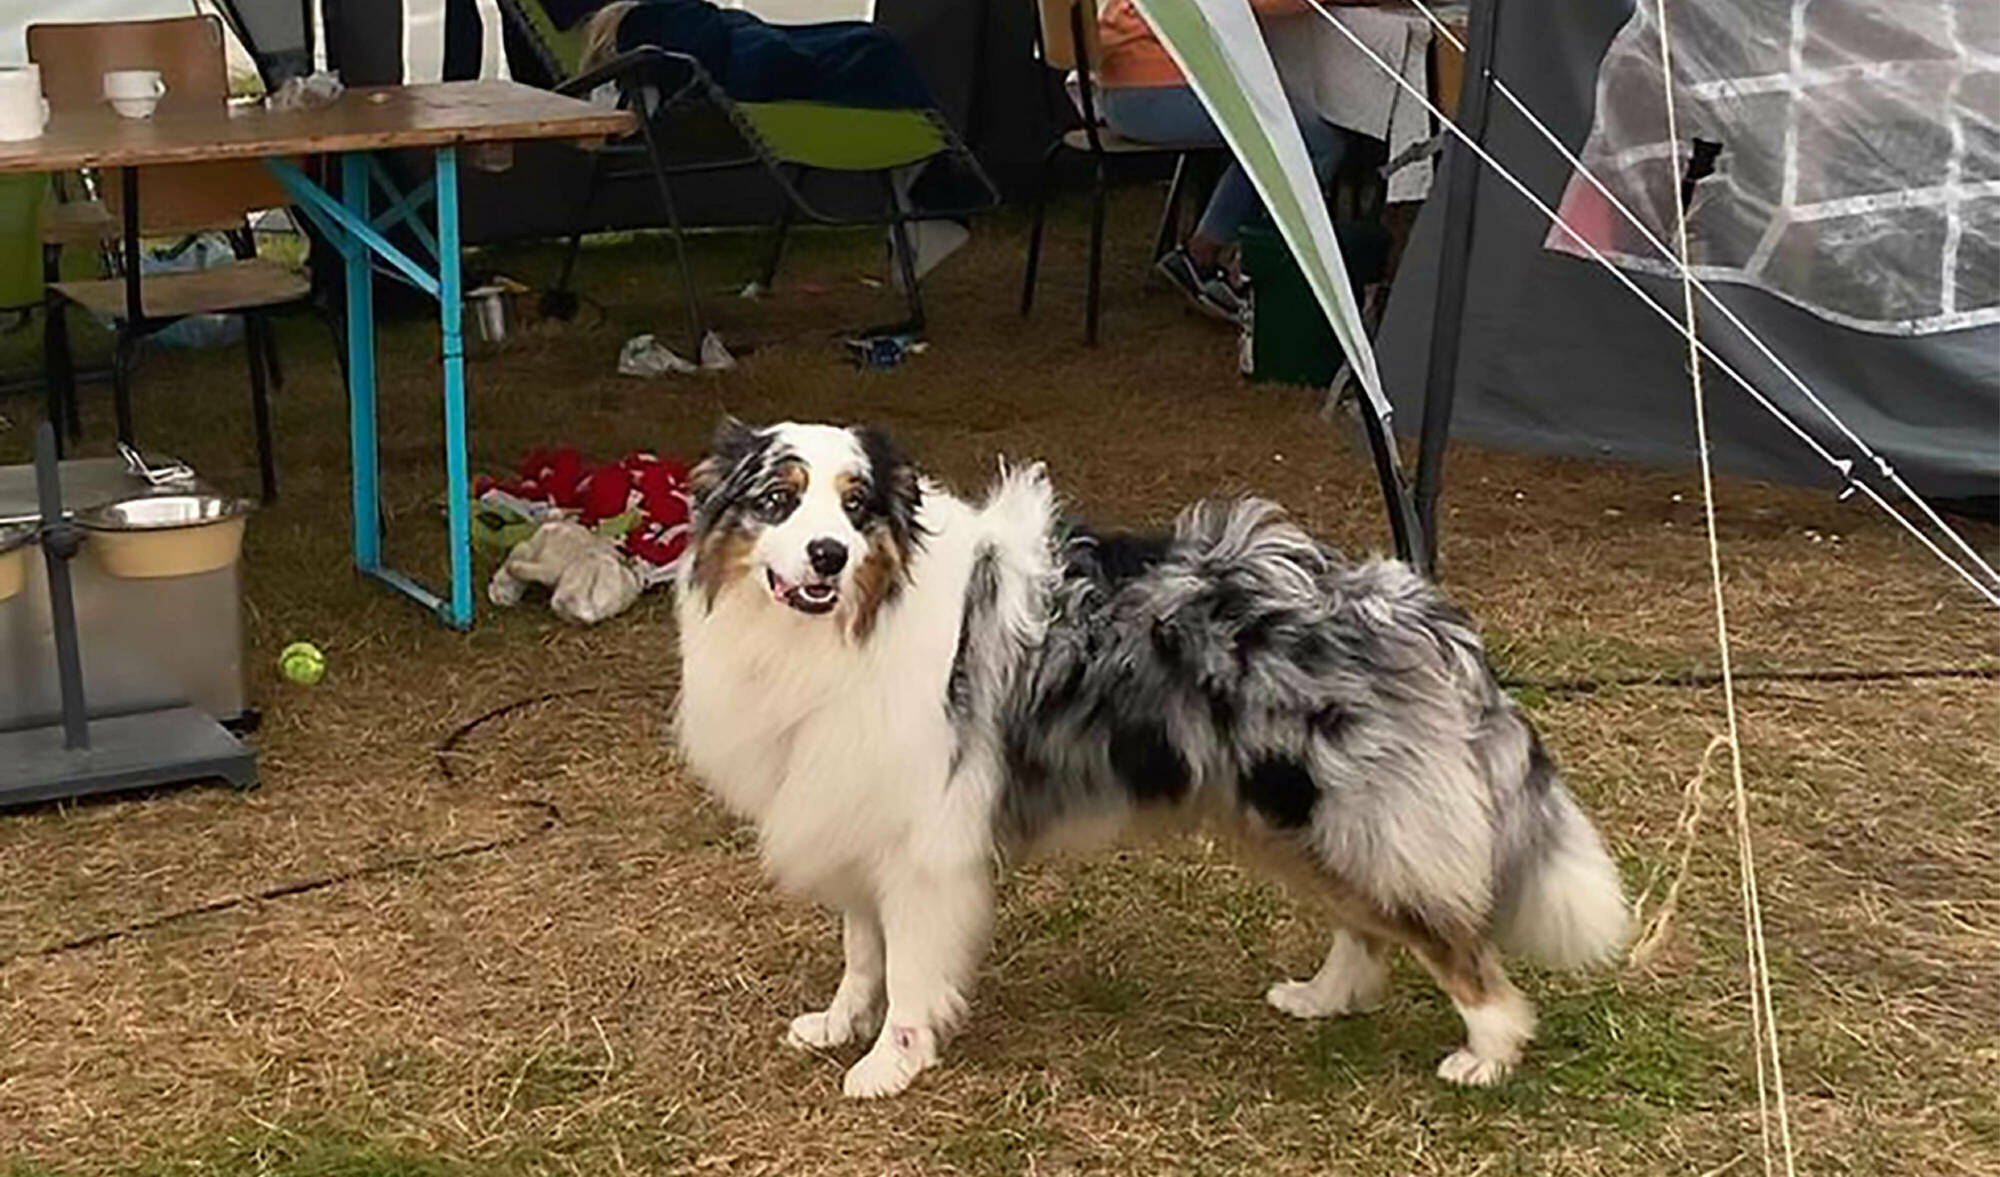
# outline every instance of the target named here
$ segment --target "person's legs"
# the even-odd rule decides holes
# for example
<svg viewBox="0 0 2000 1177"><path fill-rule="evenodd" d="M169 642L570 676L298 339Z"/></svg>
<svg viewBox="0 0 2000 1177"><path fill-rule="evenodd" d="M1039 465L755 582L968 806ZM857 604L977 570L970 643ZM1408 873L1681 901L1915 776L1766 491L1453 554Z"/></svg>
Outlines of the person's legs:
<svg viewBox="0 0 2000 1177"><path fill-rule="evenodd" d="M1193 231L1178 249L1159 259L1155 266L1206 314L1233 322L1242 321L1242 292L1221 273L1222 252L1236 241L1241 227L1262 209L1261 199L1240 163L1232 159ZM1191 87L1116 88L1100 90L1100 109L1107 125L1121 136L1143 142L1197 146L1222 145L1226 142ZM1346 147L1346 133L1324 121L1304 98L1287 93L1317 179L1323 187L1335 171Z"/></svg>
<svg viewBox="0 0 2000 1177"><path fill-rule="evenodd" d="M1107 125L1124 137L1146 142L1223 145L1225 141L1191 87L1180 87L1118 88L1100 90L1101 108ZM1211 196L1195 230L1186 243L1190 256L1201 265L1212 264L1222 247L1234 242L1241 226L1261 209L1260 199L1241 164L1232 160ZM1336 169L1346 150L1347 133L1322 119L1306 97L1287 93L1317 179L1324 186Z"/></svg>
<svg viewBox="0 0 2000 1177"><path fill-rule="evenodd" d="M1200 101L1189 86L1117 88L1100 91L1100 109L1107 125L1121 136L1143 142L1199 147L1224 145L1224 140ZM1220 245L1197 232L1176 248L1155 260L1155 269L1204 314L1226 322L1241 323L1243 310L1241 300L1218 266Z"/></svg>
<svg viewBox="0 0 2000 1177"><path fill-rule="evenodd" d="M1182 86L1100 88L1097 93L1100 112L1111 129L1126 138L1149 143L1221 146L1225 141L1192 88Z"/></svg>
<svg viewBox="0 0 2000 1177"><path fill-rule="evenodd" d="M1260 211L1263 205L1241 164L1233 159L1212 195L1189 243L1189 252L1201 261L1196 242L1202 242L1202 250L1211 256L1223 246L1234 242L1242 226ZM1287 93L1317 180L1323 191L1346 152L1347 132L1323 120L1309 101L1296 94Z"/></svg>
<svg viewBox="0 0 2000 1177"><path fill-rule="evenodd" d="M1101 108L1106 124L1121 136L1142 142L1224 147L1225 141L1198 97L1189 86L1112 88L1100 91ZM1198 229L1184 244L1191 258L1204 268L1214 265L1221 244ZM1236 176L1241 189L1249 192L1250 206L1236 215L1245 216L1256 207L1256 198L1238 166L1232 163L1223 184L1219 184L1209 203L1212 210L1219 198L1233 203L1242 200L1242 193L1232 190L1224 196L1229 176ZM1211 214L1205 212L1202 217L1205 223Z"/></svg>

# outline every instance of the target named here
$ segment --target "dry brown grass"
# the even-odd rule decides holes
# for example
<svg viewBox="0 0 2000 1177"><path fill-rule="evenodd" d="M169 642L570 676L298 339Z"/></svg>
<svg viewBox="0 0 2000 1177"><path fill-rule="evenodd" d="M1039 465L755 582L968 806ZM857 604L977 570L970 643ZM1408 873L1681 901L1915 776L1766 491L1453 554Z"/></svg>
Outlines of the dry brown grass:
<svg viewBox="0 0 2000 1177"><path fill-rule="evenodd" d="M1374 1017L1303 1028L1257 1000L1265 982L1316 962L1319 934L1287 899L1198 839L1029 870L1011 882L970 1027L942 1069L889 1107L839 1101L840 1059L796 1055L776 1045L783 1017L824 996L839 968L830 920L766 890L745 840L675 767L662 726L673 687L671 614L657 598L590 632L524 607L455 636L347 572L343 414L325 335L303 322L286 331L291 382L277 412L286 500L252 527L247 593L265 787L246 795L202 788L0 817L0 1171L43 1174L1754 1173L1758 1158L1732 854L1719 793L1700 831L1673 940L1645 970L1598 978L1533 977L1546 1032L1524 1075L1495 1093L1450 1092L1428 1074L1457 1031L1453 1014L1407 969L1400 1000ZM495 469L528 445L569 440L603 456L642 444L690 454L721 412L879 421L949 480L976 484L1000 454L1045 458L1078 507L1112 522L1161 521L1192 495L1251 489L1286 501L1319 532L1357 551L1382 543L1368 467L1318 423L1311 395L1242 387L1227 342L1137 283L1140 232L1120 233L1110 262L1103 349L1081 347L1078 242L1058 228L1039 316L1025 328L1010 314L1020 238L1001 226L934 282L932 351L889 373L849 370L829 334L892 309L855 280L877 262L866 244L810 238L793 263L800 285L764 303L716 300L732 339L758 345L735 375L684 381L628 382L609 373L625 332L672 322L643 245L592 257L587 284L611 318L473 364L475 465ZM1809 1172L1876 1175L2000 1172L2000 1122L1988 1078L2000 1065L2000 697L1990 681L1763 686L1744 692L1747 750L1795 1116ZM1713 641L1693 476L1465 451L1454 454L1446 573L1516 673L1563 677L1708 665ZM2000 663L2000 630L1920 552L1856 505L1734 480L1721 487L1723 542L1740 664L1797 667ZM1531 697L1554 747L1635 880L1672 860L1682 786L1721 720L1714 691L1635 688ZM385 454L393 552L424 570L439 565L431 333L412 324L385 342ZM235 357L159 355L141 378L144 437L226 482L252 484ZM296 637L329 651L331 678L314 690L277 683L269 660ZM742 242L697 246L716 283L745 270ZM438 747L478 716L549 693L477 725L439 763ZM506 259L526 279L548 273L546 252ZM103 938L205 904L220 909Z"/></svg>

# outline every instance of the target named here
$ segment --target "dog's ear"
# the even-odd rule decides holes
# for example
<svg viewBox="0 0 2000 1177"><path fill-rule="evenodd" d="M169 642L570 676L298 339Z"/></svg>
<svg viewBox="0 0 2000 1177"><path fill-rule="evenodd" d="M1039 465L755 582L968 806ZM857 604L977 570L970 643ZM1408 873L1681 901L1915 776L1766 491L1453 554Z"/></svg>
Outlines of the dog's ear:
<svg viewBox="0 0 2000 1177"><path fill-rule="evenodd" d="M922 500L922 478L918 469L885 433L873 427L857 427L853 432L868 462L875 511L888 520L899 541L910 544L918 535L917 516Z"/></svg>
<svg viewBox="0 0 2000 1177"><path fill-rule="evenodd" d="M760 449L761 432L732 416L726 416L715 431L707 454L691 473L690 482L694 500L698 508L726 482L732 471Z"/></svg>
<svg viewBox="0 0 2000 1177"><path fill-rule="evenodd" d="M731 414L725 414L712 435L710 449L712 453L739 450L748 445L760 431Z"/></svg>

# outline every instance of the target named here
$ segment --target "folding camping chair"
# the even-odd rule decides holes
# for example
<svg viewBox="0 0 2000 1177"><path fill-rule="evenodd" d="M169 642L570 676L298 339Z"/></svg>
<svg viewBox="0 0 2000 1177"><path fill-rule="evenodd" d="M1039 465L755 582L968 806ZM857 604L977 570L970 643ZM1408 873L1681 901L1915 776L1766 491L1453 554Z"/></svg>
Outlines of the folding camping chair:
<svg viewBox="0 0 2000 1177"><path fill-rule="evenodd" d="M280 306L305 303L311 289L304 275L258 256L245 218L251 211L287 205L288 199L257 160L146 167L145 201L133 208L139 180L131 168L105 171L106 211L125 227L120 278L51 282L49 378L51 421L75 421L74 377L64 321L67 302L113 321L115 334L112 376L118 440L134 441L129 375L139 341L191 315L238 312L243 316L262 495L268 503L277 492L267 387L283 384L266 313ZM160 70L168 87L160 112L227 102L228 86L221 23L213 15L145 21L31 25L26 32L30 59L41 65L47 99L55 108L90 109L101 104L100 80L107 69L142 67ZM199 233L225 231L237 260L216 268L141 276L139 236Z"/></svg>
<svg viewBox="0 0 2000 1177"><path fill-rule="evenodd" d="M620 106L641 113L639 135L595 148L585 196L555 290L566 293L598 193L608 181L652 178L672 235L696 348L705 334L700 301L687 260L685 235L673 197L671 178L759 166L785 198L760 281L767 289L774 281L791 223L798 216L833 226L886 225L891 232L910 315L908 329L922 329L925 319L907 226L911 221L960 217L999 204L1000 194L961 139L936 110L859 108L812 101L738 102L728 97L693 56L645 46L616 56L579 77L581 35L558 30L539 0L499 0L503 10L533 44L552 76L563 78L557 92L587 98L606 83L616 86ZM984 199L963 208L911 210L896 189L895 172L941 158L947 159L984 191ZM844 217L825 211L806 197L806 180L817 171L877 175L884 195L884 213L870 217Z"/></svg>

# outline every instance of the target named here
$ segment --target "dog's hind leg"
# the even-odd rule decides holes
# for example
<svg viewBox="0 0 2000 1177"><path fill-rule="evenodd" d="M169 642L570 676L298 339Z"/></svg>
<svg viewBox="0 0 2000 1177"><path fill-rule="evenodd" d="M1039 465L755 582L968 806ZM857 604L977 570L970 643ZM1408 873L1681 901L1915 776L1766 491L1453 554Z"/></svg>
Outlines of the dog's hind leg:
<svg viewBox="0 0 2000 1177"><path fill-rule="evenodd" d="M888 1005L886 1021L873 1047L844 1077L843 1092L852 1098L881 1098L906 1090L917 1074L936 1063L943 1038L961 1018L966 1008L965 994L986 936L991 900L989 869L982 860L957 867L899 871L894 879L884 881L880 907L886 952Z"/></svg>
<svg viewBox="0 0 2000 1177"><path fill-rule="evenodd" d="M827 1009L802 1014L791 1021L785 1042L800 1049L821 1049L835 1047L876 1032L879 1022L885 975L883 933L879 919L872 907L849 907L843 917L844 974Z"/></svg>
<svg viewBox="0 0 2000 1177"><path fill-rule="evenodd" d="M1533 1007L1507 977L1501 965L1499 950L1486 939L1450 941L1425 932L1405 941L1445 991L1467 1026L1467 1044L1444 1059L1437 1070L1439 1077L1458 1085L1489 1086L1505 1078L1518 1064L1525 1044L1532 1038L1537 1024Z"/></svg>
<svg viewBox="0 0 2000 1177"><path fill-rule="evenodd" d="M1296 1018L1309 1019L1368 1012L1378 1008L1387 996L1390 978L1385 941L1344 928L1337 929L1324 963L1311 979L1303 981L1284 980L1273 984L1266 992L1266 1001L1275 1008Z"/></svg>

